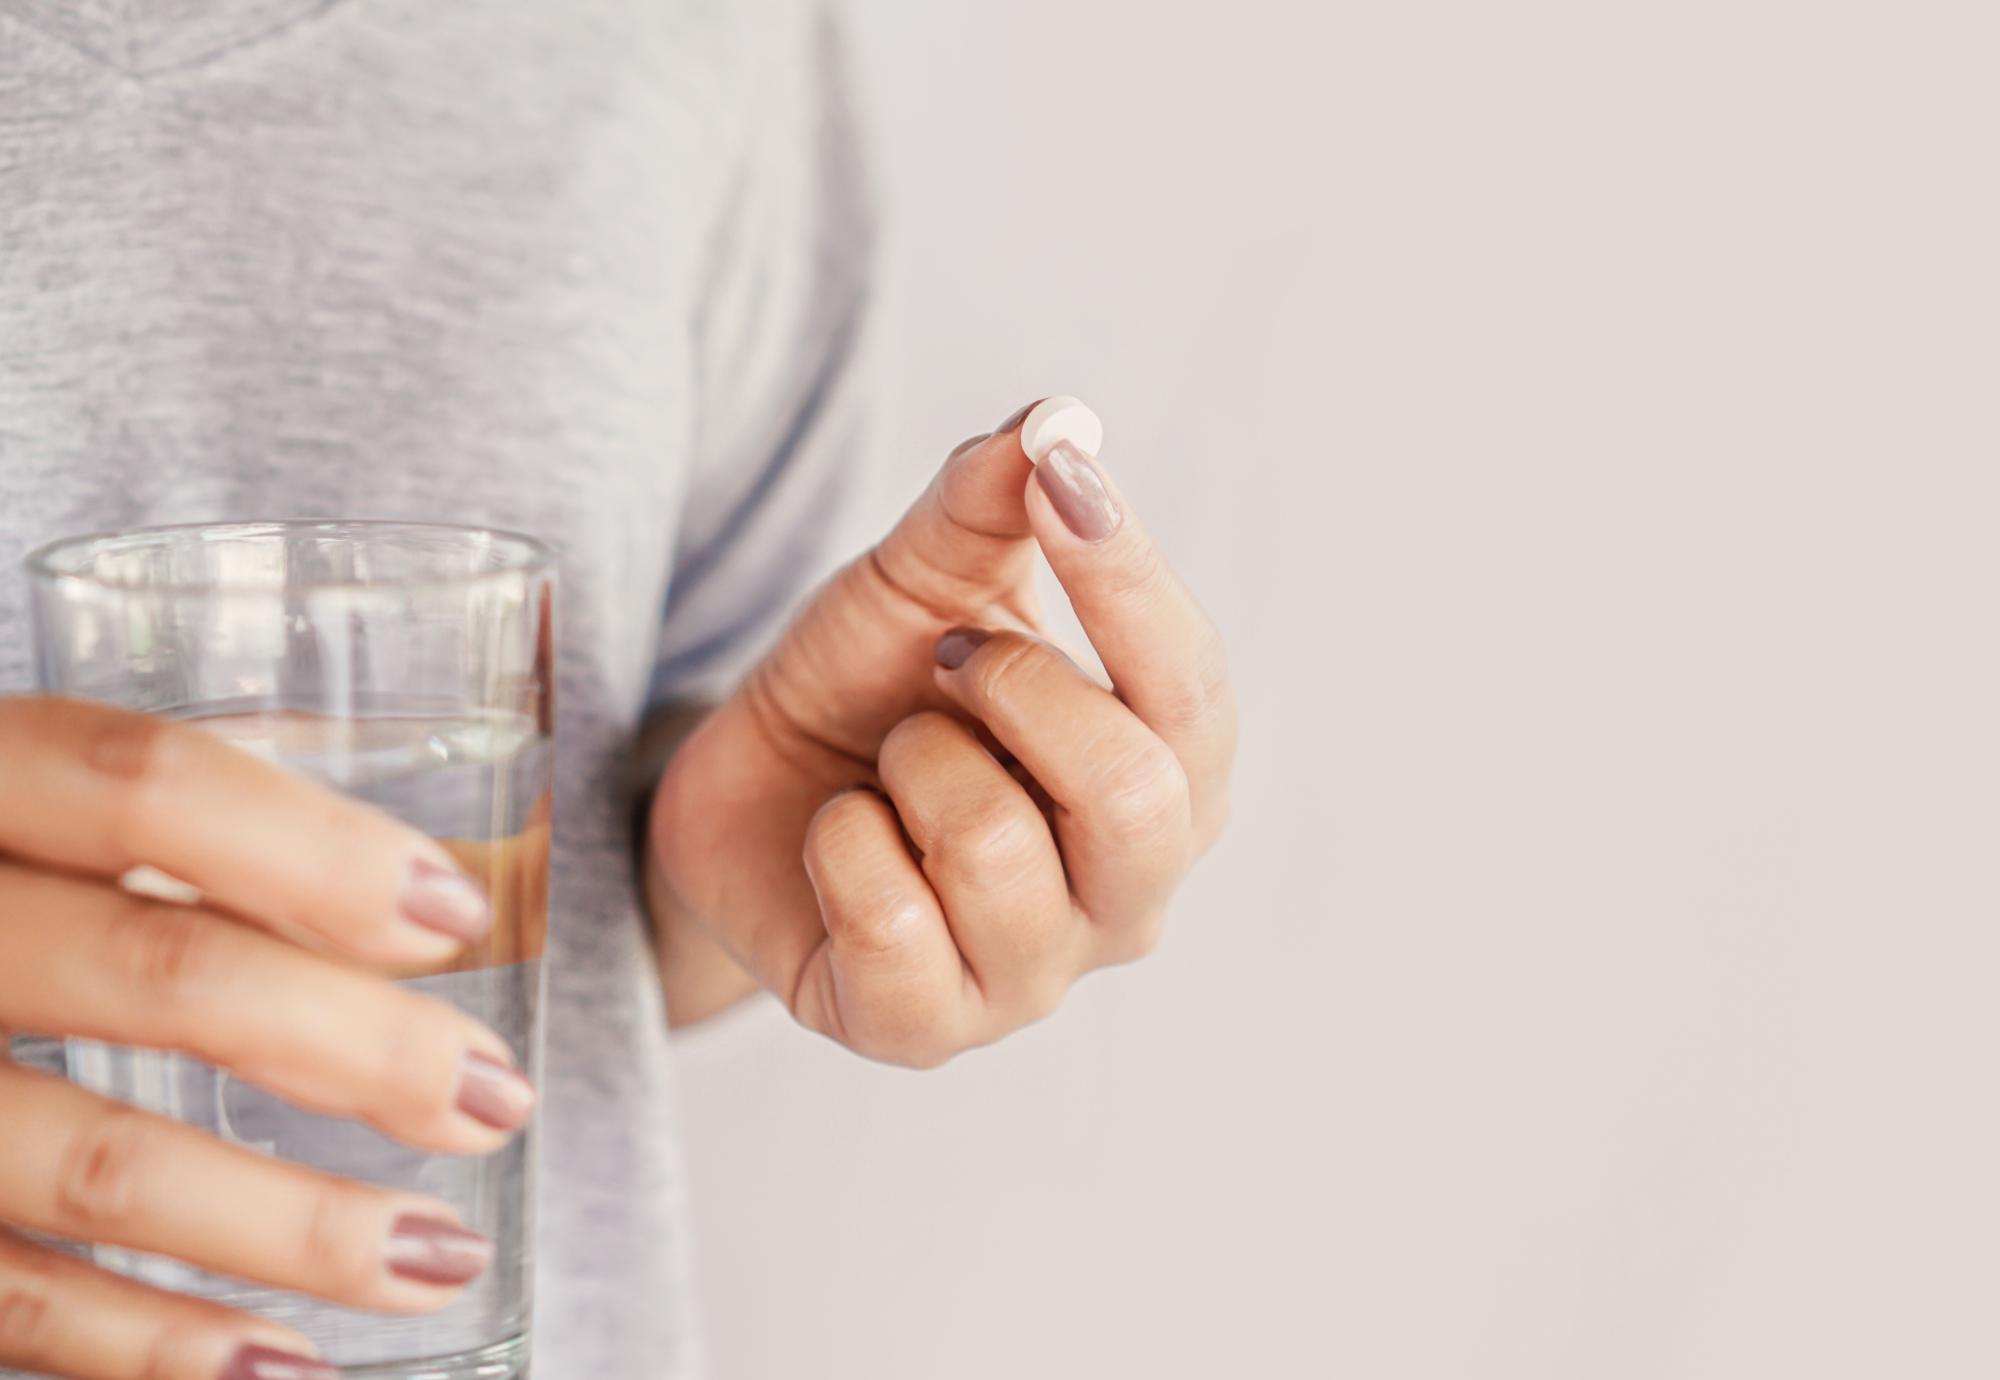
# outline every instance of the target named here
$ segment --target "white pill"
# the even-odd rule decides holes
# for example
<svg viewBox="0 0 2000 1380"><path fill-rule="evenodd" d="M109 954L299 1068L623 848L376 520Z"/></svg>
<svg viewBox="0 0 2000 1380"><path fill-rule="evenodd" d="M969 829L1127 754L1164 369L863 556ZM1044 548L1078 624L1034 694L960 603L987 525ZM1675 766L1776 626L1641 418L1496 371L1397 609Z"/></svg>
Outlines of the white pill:
<svg viewBox="0 0 2000 1380"><path fill-rule="evenodd" d="M1025 454L1038 464L1059 441L1067 440L1087 455L1098 455L1103 439L1103 425L1095 413L1075 397L1057 396L1041 401L1025 418L1020 429L1020 441Z"/></svg>
<svg viewBox="0 0 2000 1380"><path fill-rule="evenodd" d="M198 889L149 865L142 864L129 869L119 877L119 885L129 893L182 905L200 904L204 896Z"/></svg>

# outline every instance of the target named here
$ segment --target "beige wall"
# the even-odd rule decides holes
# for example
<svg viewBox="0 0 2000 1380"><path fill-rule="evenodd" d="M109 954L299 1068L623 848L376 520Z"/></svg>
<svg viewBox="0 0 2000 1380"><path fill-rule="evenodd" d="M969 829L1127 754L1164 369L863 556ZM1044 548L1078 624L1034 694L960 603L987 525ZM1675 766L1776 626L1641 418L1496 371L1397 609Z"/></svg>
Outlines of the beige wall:
<svg viewBox="0 0 2000 1380"><path fill-rule="evenodd" d="M1233 833L1187 887L1155 960L1089 980L1047 1025L929 1076L864 1065L760 1010L687 1039L680 1070L714 1370L720 1380L1014 1380L1018 1377L1947 1377L2000 1374L2000 1132L1994 1115L2000 910L2000 617L2000 284L1995 33L1986 4L1405 2L934 3L857 7L894 226L881 444L900 497L959 439L1042 392L1079 392L1107 418L1106 458L1231 637L1247 724Z"/></svg>

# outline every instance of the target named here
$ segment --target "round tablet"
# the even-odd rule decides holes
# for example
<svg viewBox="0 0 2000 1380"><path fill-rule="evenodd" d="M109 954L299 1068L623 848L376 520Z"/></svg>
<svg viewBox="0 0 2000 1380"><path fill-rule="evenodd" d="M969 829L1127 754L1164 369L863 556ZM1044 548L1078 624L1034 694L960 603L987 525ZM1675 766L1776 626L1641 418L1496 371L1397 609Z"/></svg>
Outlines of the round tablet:
<svg viewBox="0 0 2000 1380"><path fill-rule="evenodd" d="M1103 439L1103 425L1095 413L1075 397L1059 396L1046 399L1032 409L1020 427L1020 440L1023 450L1032 461L1039 463L1059 441L1067 440L1088 455L1094 456L1099 452Z"/></svg>

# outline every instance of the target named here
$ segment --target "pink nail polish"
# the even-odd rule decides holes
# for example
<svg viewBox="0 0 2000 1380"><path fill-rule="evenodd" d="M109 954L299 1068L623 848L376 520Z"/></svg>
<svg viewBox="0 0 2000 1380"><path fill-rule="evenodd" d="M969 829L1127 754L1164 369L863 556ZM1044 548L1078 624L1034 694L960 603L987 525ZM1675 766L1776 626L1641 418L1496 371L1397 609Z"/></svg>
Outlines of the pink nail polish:
<svg viewBox="0 0 2000 1380"><path fill-rule="evenodd" d="M465 942L477 940L490 928L492 917L487 899L474 880L461 871L420 856L413 861L401 899L401 911L410 922Z"/></svg>
<svg viewBox="0 0 2000 1380"><path fill-rule="evenodd" d="M335 1367L317 1359L256 1344L245 1344L238 1349L218 1376L218 1380L339 1380L339 1374Z"/></svg>
<svg viewBox="0 0 2000 1380"><path fill-rule="evenodd" d="M1119 508L1091 461L1071 441L1058 441L1036 467L1035 477L1068 529L1085 542L1103 541L1117 530L1122 518Z"/></svg>
<svg viewBox="0 0 2000 1380"><path fill-rule="evenodd" d="M991 635L987 630L971 627L956 627L941 636L934 648L934 656L939 665L950 670L958 670Z"/></svg>
<svg viewBox="0 0 2000 1380"><path fill-rule="evenodd" d="M492 1261L493 1247L485 1237L448 1221L409 1212L396 1218L384 1247L384 1260L390 1272L401 1277L433 1285L460 1286L481 1275Z"/></svg>
<svg viewBox="0 0 2000 1380"><path fill-rule="evenodd" d="M532 1115L535 1099L533 1088L522 1074L509 1065L483 1052L468 1052L462 1060L456 1105L466 1115L493 1129L511 1131L525 1125Z"/></svg>

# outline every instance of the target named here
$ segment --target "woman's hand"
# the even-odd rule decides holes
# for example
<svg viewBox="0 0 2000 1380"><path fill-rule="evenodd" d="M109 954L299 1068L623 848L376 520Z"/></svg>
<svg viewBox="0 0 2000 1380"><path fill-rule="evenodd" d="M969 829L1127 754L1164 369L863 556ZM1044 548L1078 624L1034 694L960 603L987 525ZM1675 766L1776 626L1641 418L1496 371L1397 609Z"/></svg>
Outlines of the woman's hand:
<svg viewBox="0 0 2000 1380"><path fill-rule="evenodd" d="M808 1026L874 1058L927 1067L1046 1015L1082 972L1149 952L1174 886L1222 827L1236 726L1220 638L1093 459L1065 441L1035 465L1021 447L1022 410L993 434L966 441L891 534L824 588L740 689L699 726L673 756L654 803L651 878L667 964L698 948L674 929L695 922ZM1053 568L1111 679L1101 686L1044 637L1031 582L1037 545Z"/></svg>
<svg viewBox="0 0 2000 1380"><path fill-rule="evenodd" d="M0 1036L11 1030L184 1051L315 1112L362 1119L403 1142L440 1152L474 1154L495 1150L529 1117L534 1095L498 1036L448 1005L400 988L356 964L405 969L440 965L489 924L485 898L438 844L382 814L234 749L196 728L73 700L0 698ZM172 1256L210 1270L364 1309L406 1313L438 1309L486 1267L490 1248L439 1201L342 1180L243 1149L0 1059L0 1365L93 1380L311 1380L334 1376L289 1329L136 1283L30 1243L5 1226ZM142 863L197 888L202 905L167 904L122 890L114 880Z"/></svg>

